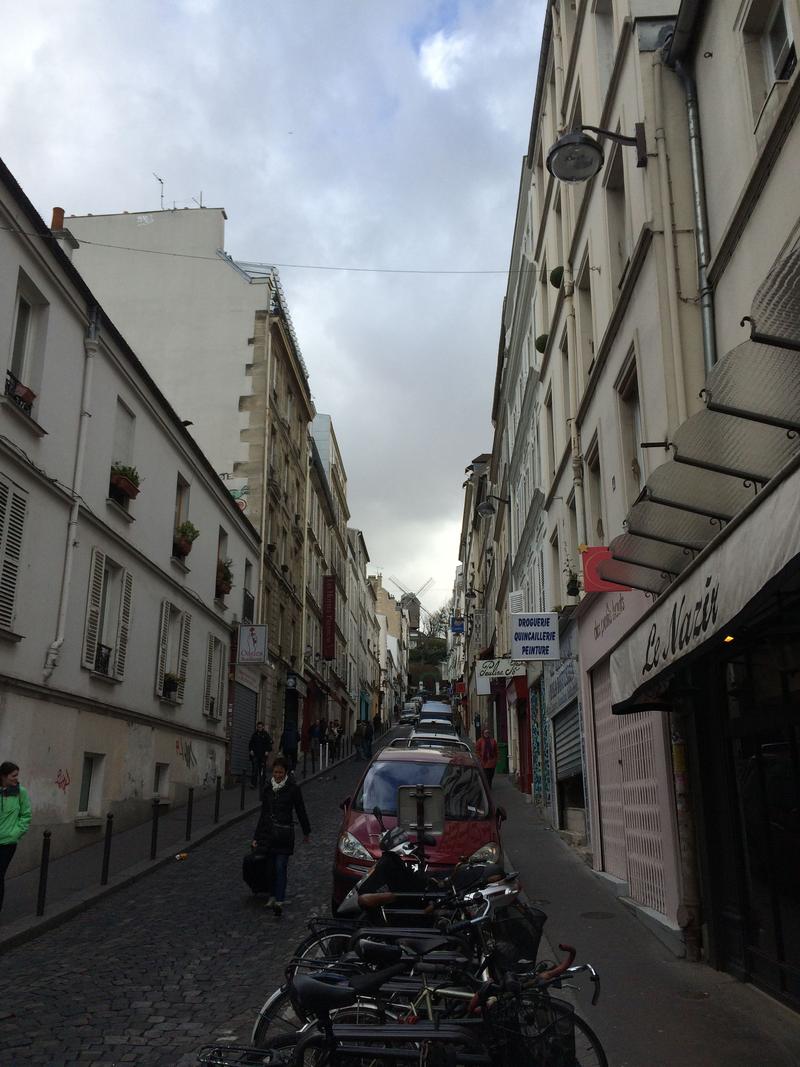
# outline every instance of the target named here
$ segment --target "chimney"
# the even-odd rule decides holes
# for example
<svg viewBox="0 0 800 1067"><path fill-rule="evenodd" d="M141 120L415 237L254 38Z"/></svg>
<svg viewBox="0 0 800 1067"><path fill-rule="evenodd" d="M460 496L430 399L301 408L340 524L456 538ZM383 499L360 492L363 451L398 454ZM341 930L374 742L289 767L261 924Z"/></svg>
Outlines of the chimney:
<svg viewBox="0 0 800 1067"><path fill-rule="evenodd" d="M64 223L65 212L63 208L59 207L54 207L52 212L51 231L60 246L67 256L72 259L73 250L79 247L79 243L68 229L65 228Z"/></svg>

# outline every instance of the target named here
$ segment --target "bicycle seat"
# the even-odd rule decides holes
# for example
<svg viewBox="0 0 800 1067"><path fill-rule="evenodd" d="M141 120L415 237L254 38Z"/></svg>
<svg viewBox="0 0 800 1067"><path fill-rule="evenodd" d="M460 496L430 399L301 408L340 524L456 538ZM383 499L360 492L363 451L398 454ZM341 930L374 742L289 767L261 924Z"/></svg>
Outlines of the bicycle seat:
<svg viewBox="0 0 800 1067"><path fill-rule="evenodd" d="M341 977L332 975L318 975L314 976L296 976L292 982L292 988L299 1005L308 1012L318 1014L353 1004L357 998L357 991Z"/></svg>
<svg viewBox="0 0 800 1067"><path fill-rule="evenodd" d="M396 943L391 944L362 938L356 943L356 951L361 959L368 964L391 964L399 961L402 956L402 947Z"/></svg>

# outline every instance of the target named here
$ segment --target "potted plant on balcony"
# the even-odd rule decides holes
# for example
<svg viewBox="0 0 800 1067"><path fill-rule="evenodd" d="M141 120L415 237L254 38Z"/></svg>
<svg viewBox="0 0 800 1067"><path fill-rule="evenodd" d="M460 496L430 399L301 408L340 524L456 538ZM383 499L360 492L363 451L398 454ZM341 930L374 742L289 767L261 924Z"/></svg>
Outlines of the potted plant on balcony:
<svg viewBox="0 0 800 1067"><path fill-rule="evenodd" d="M179 685L183 680L179 675L173 672L165 672L162 688L162 694L165 699L170 700L174 699Z"/></svg>
<svg viewBox="0 0 800 1067"><path fill-rule="evenodd" d="M137 468L114 461L111 467L109 492L113 500L119 497L130 500L135 499L138 494L141 480Z"/></svg>
<svg viewBox="0 0 800 1067"><path fill-rule="evenodd" d="M184 559L191 551L192 545L199 535L199 531L192 523L187 520L178 525L174 531L173 540L173 556L180 559Z"/></svg>
<svg viewBox="0 0 800 1067"><path fill-rule="evenodd" d="M216 597L220 598L230 593L233 584L232 563L232 559L224 559L220 558L217 562L216 581Z"/></svg>

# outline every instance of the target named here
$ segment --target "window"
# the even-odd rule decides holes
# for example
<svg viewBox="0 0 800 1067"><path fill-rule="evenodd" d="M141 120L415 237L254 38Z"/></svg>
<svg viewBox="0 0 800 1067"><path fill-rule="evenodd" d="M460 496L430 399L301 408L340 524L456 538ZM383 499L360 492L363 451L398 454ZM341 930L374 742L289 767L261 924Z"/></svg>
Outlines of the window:
<svg viewBox="0 0 800 1067"><path fill-rule="evenodd" d="M0 629L12 630L15 615L17 586L19 574L25 516L26 512L27 494L13 482L0 475Z"/></svg>
<svg viewBox="0 0 800 1067"><path fill-rule="evenodd" d="M742 25L744 48L751 102L753 121L757 124L764 106L775 84L789 79L796 65L796 50L786 12L785 0L753 0Z"/></svg>
<svg viewBox="0 0 800 1067"><path fill-rule="evenodd" d="M253 622L255 617L255 600L252 590L252 577L253 567L250 561L246 559L244 569L243 594L242 617L242 622Z"/></svg>
<svg viewBox="0 0 800 1067"><path fill-rule="evenodd" d="M225 647L222 641L212 634L208 634L206 668L203 701L203 713L211 719L222 719L225 685Z"/></svg>
<svg viewBox="0 0 800 1067"><path fill-rule="evenodd" d="M5 392L21 409L30 415L36 395L33 389L38 389L46 335L48 304L44 297L24 271L20 270L17 283L10 351L5 382Z"/></svg>
<svg viewBox="0 0 800 1067"><path fill-rule="evenodd" d="M77 814L100 816L102 805L104 755L96 753L84 753L82 775Z"/></svg>
<svg viewBox="0 0 800 1067"><path fill-rule="evenodd" d="M767 67L767 76L770 81L781 80L786 80L794 69L796 62L794 44L790 35L783 0L779 0L769 18L764 39L765 58Z"/></svg>
<svg viewBox="0 0 800 1067"><path fill-rule="evenodd" d="M610 161L605 170L606 210L612 286L612 299L616 301L628 264L630 248L627 201L622 151L618 145L613 148Z"/></svg>
<svg viewBox="0 0 800 1067"><path fill-rule="evenodd" d="M118 397L116 402L112 462L132 466L134 450L134 437L135 417L133 413L122 400Z"/></svg>
<svg viewBox="0 0 800 1067"><path fill-rule="evenodd" d="M167 600L163 600L161 606L157 663L156 667L155 690L156 695L176 703L182 703L185 695L185 685L190 653L191 624L192 620L191 614L178 608Z"/></svg>
<svg viewBox="0 0 800 1067"><path fill-rule="evenodd" d="M600 105L604 101L611 77L614 60L614 41L613 4L612 0L594 0L594 20L596 43L599 97Z"/></svg>
<svg viewBox="0 0 800 1067"><path fill-rule="evenodd" d="M188 521L189 513L189 498L190 490L189 483L178 473L176 486L175 507L174 528L177 530L184 522Z"/></svg>
<svg viewBox="0 0 800 1067"><path fill-rule="evenodd" d="M95 547L92 551L82 654L82 666L96 673L120 680L124 677L133 599L133 578L130 573L108 557L104 551Z"/></svg>
<svg viewBox="0 0 800 1067"><path fill-rule="evenodd" d="M552 611L554 607L562 604L562 590L561 573L560 550L558 532L556 531L550 541L550 601L549 606Z"/></svg>
<svg viewBox="0 0 800 1067"><path fill-rule="evenodd" d="M602 545L606 543L602 506L602 481L598 438L596 434L586 452L586 478L588 511L587 522L587 534L592 544Z"/></svg>
<svg viewBox="0 0 800 1067"><path fill-rule="evenodd" d="M642 430L637 371L634 354L632 351L616 384L618 394L622 455L628 502L630 506L639 494L644 484L644 475L642 467Z"/></svg>
<svg viewBox="0 0 800 1067"><path fill-rule="evenodd" d="M594 367L594 337L591 286L591 270L587 253L584 259L576 284L577 296L577 328L580 362L580 366L582 370L584 387Z"/></svg>
<svg viewBox="0 0 800 1067"><path fill-rule="evenodd" d="M548 331L549 317L547 265L546 257L543 257L539 277L539 312L536 319L537 336L546 335Z"/></svg>
<svg viewBox="0 0 800 1067"><path fill-rule="evenodd" d="M169 799L169 764L156 762L154 770L153 787L153 794L154 798L165 799Z"/></svg>
<svg viewBox="0 0 800 1067"><path fill-rule="evenodd" d="M570 379L570 370L568 344L568 334L566 328L563 333L560 346L562 370L562 391L564 415L564 421L569 420L572 416L572 401Z"/></svg>
<svg viewBox="0 0 800 1067"><path fill-rule="evenodd" d="M556 452L554 428L552 387L546 396L544 409L545 421L545 429L548 453L546 462L549 473L548 483L552 481L555 476L556 466Z"/></svg>

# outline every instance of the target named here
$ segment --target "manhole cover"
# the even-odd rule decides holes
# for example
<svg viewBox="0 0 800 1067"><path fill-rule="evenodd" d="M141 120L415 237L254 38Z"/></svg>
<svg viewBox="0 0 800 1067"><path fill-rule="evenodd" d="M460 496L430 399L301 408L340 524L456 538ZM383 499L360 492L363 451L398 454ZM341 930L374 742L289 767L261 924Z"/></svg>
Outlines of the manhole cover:
<svg viewBox="0 0 800 1067"><path fill-rule="evenodd" d="M586 919L612 919L616 918L615 913L600 911L590 911L583 913L581 913L579 917Z"/></svg>
<svg viewBox="0 0 800 1067"><path fill-rule="evenodd" d="M679 994L682 999L693 1000L703 1000L707 999L711 996L708 992L700 991L685 991Z"/></svg>

